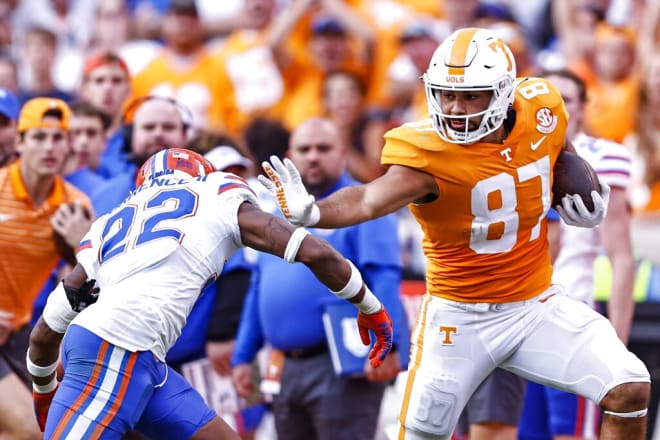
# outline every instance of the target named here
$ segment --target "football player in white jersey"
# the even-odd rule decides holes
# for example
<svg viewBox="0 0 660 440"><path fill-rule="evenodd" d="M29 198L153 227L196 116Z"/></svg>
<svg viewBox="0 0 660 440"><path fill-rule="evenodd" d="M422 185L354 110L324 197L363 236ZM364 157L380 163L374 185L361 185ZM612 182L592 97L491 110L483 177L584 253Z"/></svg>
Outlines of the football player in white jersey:
<svg viewBox="0 0 660 440"><path fill-rule="evenodd" d="M96 221L77 250L78 265L50 295L44 312L32 333L27 358L28 369L32 375L36 416L48 439L120 439L125 432L134 429L153 439L236 439L240 438L205 403L200 395L177 373L165 364L165 355L180 334L191 308L205 285L219 275L226 260L240 247L247 246L281 256L290 263L303 262L336 295L353 303L359 308L358 323L363 342L368 345L372 329L376 342L370 353L371 364L378 367L391 347L392 339L391 321L381 303L364 284L357 269L323 240L259 209L255 195L243 179L233 174L216 172L210 162L197 153L182 149L167 149L153 155L138 172L136 188L122 204ZM62 343L63 380L58 384L55 375Z"/></svg>
<svg viewBox="0 0 660 440"><path fill-rule="evenodd" d="M607 214L599 228L579 228L560 222L558 254L553 263L553 282L562 286L569 296L594 307L594 261L603 249L607 255L612 265L612 287L607 309L609 319L621 340L627 344L634 310L633 291L635 267L630 236L630 215L626 196L632 167L630 152L626 147L605 139L594 138L585 134L582 125L587 96L585 83L578 77L567 70L545 71L542 76L552 82L561 94L570 117L567 129L567 136L572 142L577 153L593 167L599 178L610 186L611 190ZM595 403L579 396L530 382L528 387L519 432L519 439L526 440L542 438L568 440L598 438L600 412ZM541 432L546 437L538 437Z"/></svg>

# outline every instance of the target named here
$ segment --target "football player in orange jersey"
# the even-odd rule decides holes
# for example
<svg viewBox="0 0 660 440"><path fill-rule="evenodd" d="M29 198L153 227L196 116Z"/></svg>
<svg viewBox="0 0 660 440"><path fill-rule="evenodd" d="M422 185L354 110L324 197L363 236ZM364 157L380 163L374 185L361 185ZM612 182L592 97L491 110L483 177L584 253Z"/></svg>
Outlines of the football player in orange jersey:
<svg viewBox="0 0 660 440"><path fill-rule="evenodd" d="M423 246L427 260L427 288L412 341L410 369L400 416L399 440L449 439L460 413L475 388L497 366L531 380L579 394L597 402L603 411L602 439L644 439L651 377L643 363L626 349L607 320L587 306L564 295L560 287L551 285L552 270L548 249L546 215L551 203L552 169L562 148L573 149L565 138L567 115L561 96L549 82L540 78L516 78L516 66L509 48L489 30L464 27L448 37L436 51L424 76L430 118L397 127L386 134L381 162L390 167L382 177L364 185L343 189L317 203L307 192L293 163L273 157L262 165L269 177L260 176L260 180L277 198L282 210L293 223L325 228L343 227L390 213L407 205L424 230ZM601 183L601 192L592 191L593 211L588 211L579 195L564 196L559 212L566 223L591 228L601 223L607 208L610 187Z"/></svg>

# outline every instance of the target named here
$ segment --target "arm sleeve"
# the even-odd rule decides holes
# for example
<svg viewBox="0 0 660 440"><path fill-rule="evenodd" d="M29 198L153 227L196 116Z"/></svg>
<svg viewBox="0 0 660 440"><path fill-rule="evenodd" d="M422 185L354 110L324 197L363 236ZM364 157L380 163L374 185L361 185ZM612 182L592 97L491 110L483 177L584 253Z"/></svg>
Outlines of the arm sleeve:
<svg viewBox="0 0 660 440"><path fill-rule="evenodd" d="M231 361L232 368L238 364L251 363L257 353L264 343L264 337L258 310L258 271L254 269L241 316Z"/></svg>

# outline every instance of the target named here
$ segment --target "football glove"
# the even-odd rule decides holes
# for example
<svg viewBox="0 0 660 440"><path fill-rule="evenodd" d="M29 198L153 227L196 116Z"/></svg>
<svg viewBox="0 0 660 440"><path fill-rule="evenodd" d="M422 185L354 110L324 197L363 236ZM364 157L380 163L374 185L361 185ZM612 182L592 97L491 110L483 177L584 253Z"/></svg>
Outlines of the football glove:
<svg viewBox="0 0 660 440"><path fill-rule="evenodd" d="M38 424L40 428L41 432L44 432L46 424L48 412L52 401L59 385L59 383L53 390L47 393L38 393L33 390L33 401L35 414Z"/></svg>
<svg viewBox="0 0 660 440"><path fill-rule="evenodd" d="M96 279L90 279L83 284L80 288L75 288L64 286L67 298L73 311L79 312L97 301L100 289L95 287Z"/></svg>
<svg viewBox="0 0 660 440"><path fill-rule="evenodd" d="M275 196L282 212L290 222L296 225L307 226L312 226L319 222L320 216L320 212L313 196L308 193L303 183L299 172L291 160L285 158L283 163L277 156L270 156L270 163L265 161L261 164L268 177L259 174L258 178L259 182L267 188L269 192Z"/></svg>
<svg viewBox="0 0 660 440"><path fill-rule="evenodd" d="M357 320L360 337L364 345L369 345L371 342L370 330L374 332L376 338L376 342L370 351L368 357L373 368L376 368L380 366L391 349L393 341L393 331L392 322L385 308L381 307L380 311L373 314L366 314L361 311L359 312Z"/></svg>
<svg viewBox="0 0 660 440"><path fill-rule="evenodd" d="M561 201L561 206L556 207L559 214L567 225L588 228L592 228L600 224L606 214L609 201L610 192L610 188L605 182L600 182L601 192L592 191L591 195L594 206L593 212L590 212L585 205L580 195L565 195Z"/></svg>

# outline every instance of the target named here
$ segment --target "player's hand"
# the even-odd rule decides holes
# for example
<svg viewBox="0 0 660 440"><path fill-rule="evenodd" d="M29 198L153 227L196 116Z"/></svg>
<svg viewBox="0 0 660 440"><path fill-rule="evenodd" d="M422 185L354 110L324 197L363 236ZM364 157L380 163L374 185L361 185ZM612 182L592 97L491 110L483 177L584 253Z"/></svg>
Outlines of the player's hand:
<svg viewBox="0 0 660 440"><path fill-rule="evenodd" d="M396 378L401 370L401 363L398 351L390 351L381 365L377 368L372 367L370 363L365 364L364 372L366 379L372 382L391 382Z"/></svg>
<svg viewBox="0 0 660 440"><path fill-rule="evenodd" d="M231 362L231 358L235 344L234 340L220 342L214 341L207 341L206 348L207 357L216 373L222 376L230 376L232 373Z"/></svg>
<svg viewBox="0 0 660 440"><path fill-rule="evenodd" d="M556 209L566 224L579 227L592 228L600 224L606 214L609 201L610 192L610 188L605 182L600 182L601 192L592 191L591 195L594 206L593 212L590 212L579 195L567 195L563 197L561 206L557 206Z"/></svg>
<svg viewBox="0 0 660 440"><path fill-rule="evenodd" d="M270 163L265 161L261 164L268 177L261 175L258 176L258 180L274 195L277 200L281 210L288 220L295 225L312 226L319 222L320 212L313 196L308 193L303 183L299 172L293 163L286 157L283 163L278 157L274 155L270 157Z"/></svg>
<svg viewBox="0 0 660 440"><path fill-rule="evenodd" d="M254 390L254 386L252 383L252 364L237 364L232 370L232 382L236 391L238 395L245 398L251 394Z"/></svg>
<svg viewBox="0 0 660 440"><path fill-rule="evenodd" d="M64 285L65 293L73 311L80 312L88 306L96 302L97 301L100 289L95 286L96 280L90 279L83 284L80 288L75 288Z"/></svg>
<svg viewBox="0 0 660 440"><path fill-rule="evenodd" d="M57 390L57 387L51 391L47 393L42 394L37 392L33 390L33 399L35 415L39 426L42 432L44 432L48 413L51 403Z"/></svg>
<svg viewBox="0 0 660 440"><path fill-rule="evenodd" d="M357 320L360 337L364 345L369 345L371 341L369 330L373 331L377 340L369 353L368 358L372 367L376 368L380 366L391 349L392 348L393 334L392 322L385 308L381 307L380 311L373 314L366 314L361 311L359 312Z"/></svg>
<svg viewBox="0 0 660 440"><path fill-rule="evenodd" d="M50 219L51 225L55 231L61 235L69 246L74 249L79 245L80 241L89 230L94 219L93 213L78 200L73 203L60 205L58 209Z"/></svg>

